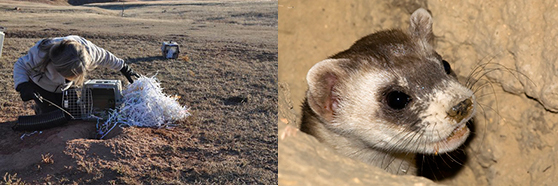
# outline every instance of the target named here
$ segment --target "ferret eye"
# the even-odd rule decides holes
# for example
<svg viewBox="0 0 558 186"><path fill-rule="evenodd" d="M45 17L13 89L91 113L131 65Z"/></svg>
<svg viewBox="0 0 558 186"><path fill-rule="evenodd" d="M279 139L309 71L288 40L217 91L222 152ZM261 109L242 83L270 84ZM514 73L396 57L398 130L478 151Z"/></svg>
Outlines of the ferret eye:
<svg viewBox="0 0 558 186"><path fill-rule="evenodd" d="M445 60L442 60L443 66L446 73L446 74L450 74L451 72L451 67L449 63Z"/></svg>
<svg viewBox="0 0 558 186"><path fill-rule="evenodd" d="M386 97L387 103L388 106L396 110L404 109L411 100L410 96L402 92L398 91L392 91L388 93Z"/></svg>

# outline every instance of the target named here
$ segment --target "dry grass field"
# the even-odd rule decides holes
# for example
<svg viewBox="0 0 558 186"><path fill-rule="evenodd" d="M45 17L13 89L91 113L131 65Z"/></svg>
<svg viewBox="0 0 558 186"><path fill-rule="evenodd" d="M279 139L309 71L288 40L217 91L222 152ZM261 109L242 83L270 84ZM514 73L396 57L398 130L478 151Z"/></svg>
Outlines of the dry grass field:
<svg viewBox="0 0 558 186"><path fill-rule="evenodd" d="M25 183L30 184L277 184L277 70L277 1L256 0L250 1L223 0L219 1L162 1L90 4L81 6L57 5L23 1L0 1L0 25L7 28L0 66L0 183L7 184ZM135 71L145 75L155 75L160 80L165 93L180 96L179 102L190 107L192 115L177 127L160 129L126 127L117 135L105 140L94 139L95 123L79 121L72 121L66 125L21 138L24 132L15 132L10 129L19 115L33 114L28 104L24 104L13 87L13 63L41 38L74 35L82 36L126 61ZM162 41L177 41L182 46L180 59L165 60L161 56L160 48ZM90 79L98 78L127 80L118 72L99 68L90 74Z"/></svg>

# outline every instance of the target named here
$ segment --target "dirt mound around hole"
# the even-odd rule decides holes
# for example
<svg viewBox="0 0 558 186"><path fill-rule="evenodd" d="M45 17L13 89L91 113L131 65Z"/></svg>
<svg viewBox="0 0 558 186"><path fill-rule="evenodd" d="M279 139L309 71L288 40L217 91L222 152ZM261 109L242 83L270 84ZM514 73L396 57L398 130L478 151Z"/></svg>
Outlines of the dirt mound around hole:
<svg viewBox="0 0 558 186"><path fill-rule="evenodd" d="M36 167L46 160L43 160L43 156L50 154L55 161L61 161L70 159L71 158L63 153L67 142L76 139L87 139L95 137L95 123L80 121L71 121L63 126L37 132L22 132L14 131L10 128L14 125L15 121L0 123L0 136L2 136L0 143L0 172L8 172L15 169L22 169L30 167ZM40 165L39 167L35 169L40 169Z"/></svg>
<svg viewBox="0 0 558 186"><path fill-rule="evenodd" d="M0 123L0 135L4 137L0 141L0 172L6 173L13 176L17 172L17 178L21 178L24 183L38 184L47 183L73 184L77 183L98 184L105 183L138 184L137 180L141 180L132 169L148 169L157 168L160 172L168 163L166 157L175 152L178 148L172 146L171 141L178 140L174 129L161 129L128 127L124 128L117 127L108 134L104 140L97 139L96 122L74 120L62 126L35 132L18 132L11 129L16 121ZM132 176L131 174L137 178L127 178L123 175ZM172 180L164 180L164 183L173 183ZM178 133L184 134L182 130L178 129ZM183 160L174 158L173 162ZM39 177L45 179L35 180ZM192 143L183 143L187 145Z"/></svg>

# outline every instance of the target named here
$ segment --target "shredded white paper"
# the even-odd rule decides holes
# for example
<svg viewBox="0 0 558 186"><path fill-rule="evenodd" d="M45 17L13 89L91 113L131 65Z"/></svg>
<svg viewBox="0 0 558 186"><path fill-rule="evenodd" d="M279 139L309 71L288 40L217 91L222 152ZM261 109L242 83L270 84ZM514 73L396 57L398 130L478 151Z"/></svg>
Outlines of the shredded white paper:
<svg viewBox="0 0 558 186"><path fill-rule="evenodd" d="M140 127L165 127L174 124L174 122L183 120L190 115L189 110L186 106L182 106L177 102L178 96L169 96L164 93L159 81L155 76L150 77L142 76L136 80L131 84L128 85L126 89L122 91L123 97L123 104L119 110L113 110L110 115L108 120L101 126L97 126L98 132L101 136L101 139L113 129L116 125L121 124Z"/></svg>

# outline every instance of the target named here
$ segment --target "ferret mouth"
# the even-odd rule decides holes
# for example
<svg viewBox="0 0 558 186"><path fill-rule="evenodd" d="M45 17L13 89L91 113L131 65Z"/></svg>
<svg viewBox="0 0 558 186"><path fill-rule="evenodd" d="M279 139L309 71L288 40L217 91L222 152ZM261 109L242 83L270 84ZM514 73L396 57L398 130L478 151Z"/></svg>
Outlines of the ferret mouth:
<svg viewBox="0 0 558 186"><path fill-rule="evenodd" d="M443 142L449 143L460 139L464 137L467 137L470 131L466 125L464 124L459 127L458 127L452 131L452 132Z"/></svg>
<svg viewBox="0 0 558 186"><path fill-rule="evenodd" d="M468 128L465 123L464 123L458 126L452 131L448 137L434 144L434 154L436 155L439 153L443 153L448 152L454 150L462 144L463 144L469 135L470 134L470 130Z"/></svg>

